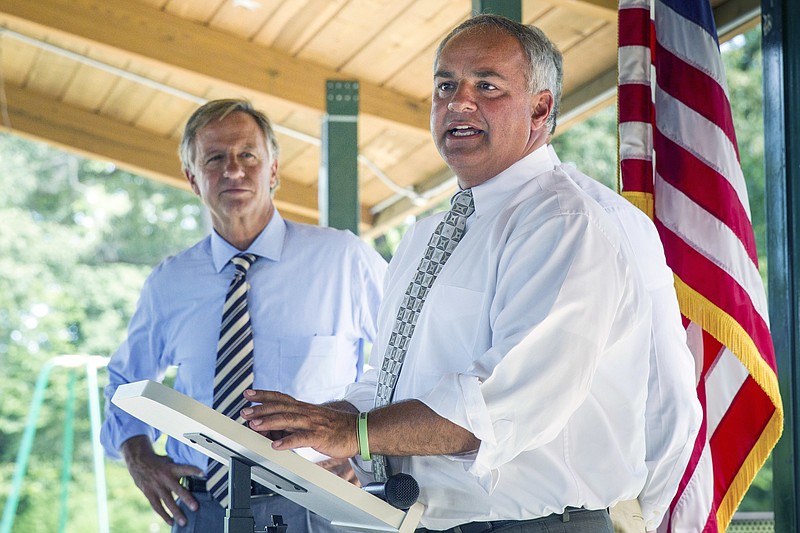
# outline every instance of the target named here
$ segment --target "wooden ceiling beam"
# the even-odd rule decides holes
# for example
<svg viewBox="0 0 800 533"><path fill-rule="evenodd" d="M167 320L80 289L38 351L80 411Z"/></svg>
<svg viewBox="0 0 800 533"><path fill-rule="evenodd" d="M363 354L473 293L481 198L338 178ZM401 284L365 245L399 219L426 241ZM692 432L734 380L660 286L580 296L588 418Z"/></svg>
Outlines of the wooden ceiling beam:
<svg viewBox="0 0 800 533"><path fill-rule="evenodd" d="M45 142L90 158L110 161L127 171L188 190L188 184L181 174L181 166L177 154L178 144L175 140L159 137L124 123L59 102L7 83L5 89L8 114L13 133ZM284 179L276 195L275 203L288 218L305 222L318 223L317 186L307 187Z"/></svg>
<svg viewBox="0 0 800 533"><path fill-rule="evenodd" d="M607 11L616 14L618 7L618 0L567 0L568 4L584 5L593 6Z"/></svg>
<svg viewBox="0 0 800 533"><path fill-rule="evenodd" d="M147 4L125 0L38 0L34 1L0 0L0 24L11 22L33 24L86 43L133 55L138 61L149 62L205 78L209 84L228 88L234 94L272 97L321 113L325 112L325 82L329 79L341 79L345 76L334 70L314 64L156 9ZM360 113L426 132L429 125L429 106L391 90L370 83L360 82Z"/></svg>
<svg viewBox="0 0 800 533"><path fill-rule="evenodd" d="M110 161L138 174L181 188L188 190L188 184L181 174L181 168L177 153L177 141L161 138L134 127L74 106L68 105L14 85L5 84L6 100L12 133L24 135L82 155Z"/></svg>
<svg viewBox="0 0 800 533"><path fill-rule="evenodd" d="M618 5L618 0L566 0L563 5L568 8L573 8L582 12L589 13L593 16L616 24Z"/></svg>

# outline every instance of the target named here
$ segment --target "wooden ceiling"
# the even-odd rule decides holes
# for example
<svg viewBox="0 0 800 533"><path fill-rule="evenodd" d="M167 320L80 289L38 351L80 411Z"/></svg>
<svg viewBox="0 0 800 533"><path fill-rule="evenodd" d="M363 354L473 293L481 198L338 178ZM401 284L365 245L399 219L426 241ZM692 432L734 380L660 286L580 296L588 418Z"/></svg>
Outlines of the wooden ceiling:
<svg viewBox="0 0 800 533"><path fill-rule="evenodd" d="M329 79L358 79L360 84L359 167L362 235L373 237L409 215L419 212L453 191L454 179L436 151L428 130L432 64L435 47L447 31L471 15L471 0L0 0L0 120L7 131L41 140L98 159L109 160L130 171L185 188L176 149L185 120L200 103L213 98L244 97L268 113L276 125L282 152L280 164L282 184L275 200L285 217L316 224L321 121L325 110L325 82ZM523 20L541 27L564 53L565 78L560 131L613 100L616 75L616 0L522 0ZM758 22L761 0L714 0L715 15L722 40Z"/></svg>

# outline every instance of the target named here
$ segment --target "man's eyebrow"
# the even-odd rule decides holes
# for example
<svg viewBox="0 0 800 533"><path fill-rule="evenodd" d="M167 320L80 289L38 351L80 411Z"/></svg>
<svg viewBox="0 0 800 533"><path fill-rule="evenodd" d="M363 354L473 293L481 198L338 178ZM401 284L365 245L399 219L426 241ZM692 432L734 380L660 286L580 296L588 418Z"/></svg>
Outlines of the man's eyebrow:
<svg viewBox="0 0 800 533"><path fill-rule="evenodd" d="M492 70L471 71L470 75L479 78L492 78L505 79L505 77L496 71ZM439 70L434 73L433 78L452 78L455 76L452 72L445 70Z"/></svg>
<svg viewBox="0 0 800 533"><path fill-rule="evenodd" d="M491 70L482 70L473 72L473 75L479 78L494 78L505 79L505 77L499 73L495 71Z"/></svg>

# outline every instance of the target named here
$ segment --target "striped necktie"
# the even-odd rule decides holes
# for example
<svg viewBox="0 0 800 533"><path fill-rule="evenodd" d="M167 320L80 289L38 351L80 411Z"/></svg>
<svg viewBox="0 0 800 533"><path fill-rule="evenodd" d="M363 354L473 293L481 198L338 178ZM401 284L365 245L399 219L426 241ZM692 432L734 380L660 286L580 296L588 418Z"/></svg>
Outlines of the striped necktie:
<svg viewBox="0 0 800 533"><path fill-rule="evenodd" d="M387 346L378 380L375 402L375 408L390 404L395 388L415 327L426 297L439 273L466 231L466 220L474 211L474 203L471 189L465 189L456 194L452 200L452 206L431 236L425 252L407 289L397 314L395 323ZM390 474L386 457L381 455L373 455L373 473L376 481L385 481Z"/></svg>
<svg viewBox="0 0 800 533"><path fill-rule="evenodd" d="M241 422L240 412L248 403L243 396L243 392L253 384L253 334L247 302L248 285L246 280L247 272L258 257L252 254L240 254L230 259L236 269L235 275L230 284L224 305L217 353L213 397L213 408L231 418ZM212 495L223 507L227 507L228 499L227 466L211 459L207 475L207 488Z"/></svg>

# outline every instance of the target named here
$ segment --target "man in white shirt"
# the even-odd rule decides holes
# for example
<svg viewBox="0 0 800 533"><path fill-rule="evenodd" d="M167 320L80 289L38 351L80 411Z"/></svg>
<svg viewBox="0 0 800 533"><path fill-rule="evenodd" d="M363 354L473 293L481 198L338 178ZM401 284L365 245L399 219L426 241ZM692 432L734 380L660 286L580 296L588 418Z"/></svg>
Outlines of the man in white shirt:
<svg viewBox="0 0 800 533"><path fill-rule="evenodd" d="M309 446L334 457L362 457L356 463L358 476L369 479L370 465L363 459L388 455L388 470L411 474L420 484L420 501L427 506L420 523L429 530L477 533L492 531L614 531L606 508L620 501L636 498L645 482L645 405L649 362L651 311L643 281L630 259L631 252L613 220L561 170L547 149L561 90L561 55L541 31L493 15L480 15L463 23L445 38L436 54L431 117L432 135L441 155L455 173L462 193L473 196L474 213L467 209L465 233L430 288L408 344L396 384L389 355L374 362L377 369L349 388L344 401L315 407L274 391L245 391L245 398L261 404L242 410L251 427L274 439L275 450ZM429 277L417 269L438 253L428 253L428 243L442 215L423 220L408 231L390 265L373 354L387 355L407 326L395 327L397 314L405 319L406 300L417 292L409 280ZM388 382L392 403L372 409L373 401L379 406Z"/></svg>

